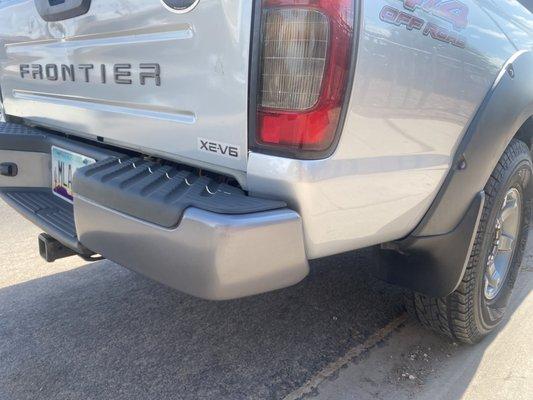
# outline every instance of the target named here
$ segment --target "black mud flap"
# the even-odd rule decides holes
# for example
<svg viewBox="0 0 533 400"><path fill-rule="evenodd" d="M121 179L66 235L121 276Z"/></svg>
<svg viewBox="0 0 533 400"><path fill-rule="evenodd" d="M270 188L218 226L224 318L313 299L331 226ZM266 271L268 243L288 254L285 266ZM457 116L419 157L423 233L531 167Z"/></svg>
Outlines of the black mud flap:
<svg viewBox="0 0 533 400"><path fill-rule="evenodd" d="M450 233L436 236L418 237L411 236L402 241L385 244L379 255L380 259L377 274L381 279L393 284L408 288L414 291L434 297L444 297L452 293L458 286L464 274L469 260L479 224L485 200L485 192L479 192L458 226Z"/></svg>

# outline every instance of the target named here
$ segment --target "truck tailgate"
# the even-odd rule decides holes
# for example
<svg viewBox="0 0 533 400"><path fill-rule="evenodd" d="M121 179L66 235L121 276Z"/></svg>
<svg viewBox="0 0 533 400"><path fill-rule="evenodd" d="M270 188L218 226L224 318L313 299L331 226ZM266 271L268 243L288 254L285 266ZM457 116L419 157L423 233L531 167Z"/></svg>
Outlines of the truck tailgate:
<svg viewBox="0 0 533 400"><path fill-rule="evenodd" d="M246 0L200 0L196 7L186 13L175 13L164 7L160 0L92 0L87 14L58 21L45 22L35 5L45 0L12 0L0 5L0 82L6 113L33 121L38 124L81 136L103 138L107 142L153 154L202 166L210 165L245 171L247 142L248 66L253 2Z"/></svg>

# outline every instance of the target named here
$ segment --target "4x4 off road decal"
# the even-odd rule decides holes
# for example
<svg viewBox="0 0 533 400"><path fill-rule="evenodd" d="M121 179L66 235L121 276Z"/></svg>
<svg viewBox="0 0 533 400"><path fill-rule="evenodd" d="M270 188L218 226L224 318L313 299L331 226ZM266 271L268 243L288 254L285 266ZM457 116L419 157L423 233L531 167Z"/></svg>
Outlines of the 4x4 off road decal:
<svg viewBox="0 0 533 400"><path fill-rule="evenodd" d="M454 0L403 0L404 6L408 10L413 11L420 8L427 12L451 23L454 29L458 31L465 29L468 25L468 19L469 9L464 3Z"/></svg>
<svg viewBox="0 0 533 400"><path fill-rule="evenodd" d="M468 26L468 19L469 9L464 3L454 0L401 0L405 9L412 12L405 12L391 6L384 6L380 13L380 19L385 22L398 26L405 26L407 30L414 30L421 31L423 35L442 42L449 43L460 48L465 48L466 44L466 38L458 33ZM451 30L432 22L428 22L412 14L416 9L420 9L447 22L451 25Z"/></svg>

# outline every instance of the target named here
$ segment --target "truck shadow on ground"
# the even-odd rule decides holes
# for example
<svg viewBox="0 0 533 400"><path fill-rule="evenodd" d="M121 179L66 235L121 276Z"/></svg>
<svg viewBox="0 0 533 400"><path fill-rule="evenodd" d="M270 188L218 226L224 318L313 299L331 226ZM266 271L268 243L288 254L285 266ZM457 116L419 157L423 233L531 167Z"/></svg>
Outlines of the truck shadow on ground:
<svg viewBox="0 0 533 400"><path fill-rule="evenodd" d="M279 399L303 384L313 375L402 313L401 291L374 279L369 273L374 263L371 250L332 257L313 263L311 276L299 285L272 293L233 301L213 302L196 299L160 285L112 263L104 261L9 287L0 290L0 398L8 399Z"/></svg>

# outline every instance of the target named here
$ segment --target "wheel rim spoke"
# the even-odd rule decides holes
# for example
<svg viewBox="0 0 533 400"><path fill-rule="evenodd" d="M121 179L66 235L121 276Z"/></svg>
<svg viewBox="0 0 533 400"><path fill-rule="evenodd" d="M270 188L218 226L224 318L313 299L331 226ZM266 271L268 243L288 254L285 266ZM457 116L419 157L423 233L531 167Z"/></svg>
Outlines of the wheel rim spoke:
<svg viewBox="0 0 533 400"><path fill-rule="evenodd" d="M521 195L517 188L510 188L506 195L495 223L494 234L494 240L492 250L487 261L485 273L485 296L487 300L494 300L498 295L504 285L506 279L511 265L519 231L521 216Z"/></svg>
<svg viewBox="0 0 533 400"><path fill-rule="evenodd" d="M503 208L501 212L500 217L501 221L504 223L511 217L517 216L516 215L516 214L518 207L518 200L515 196L514 193L512 194L508 194L505 200Z"/></svg>
<svg viewBox="0 0 533 400"><path fill-rule="evenodd" d="M489 286L495 289L497 288L501 281L501 276L496 267L495 263L491 262L488 267L486 276Z"/></svg>
<svg viewBox="0 0 533 400"><path fill-rule="evenodd" d="M504 232L499 239L498 250L502 252L509 252L513 250L513 246L515 239L516 238L512 235Z"/></svg>

